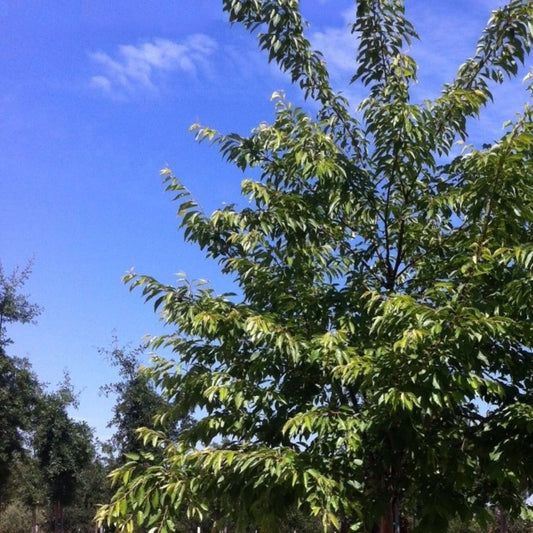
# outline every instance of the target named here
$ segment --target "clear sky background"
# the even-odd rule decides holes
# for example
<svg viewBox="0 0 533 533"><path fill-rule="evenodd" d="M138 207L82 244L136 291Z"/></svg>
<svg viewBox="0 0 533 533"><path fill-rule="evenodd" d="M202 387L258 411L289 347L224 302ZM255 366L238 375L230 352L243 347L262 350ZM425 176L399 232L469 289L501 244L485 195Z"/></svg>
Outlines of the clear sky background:
<svg viewBox="0 0 533 533"><path fill-rule="evenodd" d="M182 241L170 196L164 194L159 171L168 164L209 213L225 202L239 201L239 184L246 175L222 162L215 148L196 144L187 128L196 121L224 132L248 133L255 125L273 119L272 92L283 88L294 102L301 103L299 94L256 47L255 39L238 26L230 26L218 0L0 0L0 258L6 273L34 258L33 274L24 291L45 308L36 325L12 326L10 354L28 357L40 379L54 386L67 369L80 395L80 407L75 416L87 420L101 438L108 438L112 401L99 396L99 387L117 378L114 370L98 352L99 347L109 347L114 334L122 344L137 345L145 335L156 334L162 330L150 306L121 284L121 276L131 268L171 284L175 272L185 271L191 278L208 278L217 290L230 290L232 280L221 278L216 264ZM459 65L474 52L477 39L498 0L407 0L407 13L422 38L410 51L420 65L419 81L414 94L418 100L438 96L444 82L451 80ZM353 19L353 2L342 0L302 0L302 8L310 23L308 37L325 55L335 86L350 96L355 106L364 92L347 84L355 68L355 44L347 26ZM528 96L519 79L530 69L528 64L517 81L495 91L495 103L473 127L475 143L491 142L500 136L502 123L519 111Z"/></svg>

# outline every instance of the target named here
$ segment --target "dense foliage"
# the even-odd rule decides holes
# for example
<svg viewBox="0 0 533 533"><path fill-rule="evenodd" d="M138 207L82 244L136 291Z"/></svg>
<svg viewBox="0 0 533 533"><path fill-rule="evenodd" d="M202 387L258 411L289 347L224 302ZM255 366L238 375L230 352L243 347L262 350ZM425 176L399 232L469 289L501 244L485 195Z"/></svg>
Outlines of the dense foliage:
<svg viewBox="0 0 533 533"><path fill-rule="evenodd" d="M34 419L35 408L38 401L39 389L37 379L31 371L30 365L26 360L7 356L0 346L0 404L2 408L0 412L0 501L3 495L3 488L9 479L15 459L23 451L25 443L24 434L29 430Z"/></svg>
<svg viewBox="0 0 533 533"><path fill-rule="evenodd" d="M28 361L24 359L8 356L6 350L11 341L6 332L7 324L18 322L26 323L32 321L41 311L37 305L30 303L27 296L19 293L31 271L31 263L21 270L17 269L10 275L6 275L0 262L0 404L2 408L0 412L0 505L4 496L3 490L10 477L13 463L16 455L20 453L24 446L24 432L30 428L38 396L39 385Z"/></svg>
<svg viewBox="0 0 533 533"><path fill-rule="evenodd" d="M126 347L120 347L115 337L111 349L101 349L99 354L105 356L113 366L118 369L120 380L116 382L104 385L101 390L107 396L114 396L116 400L113 409L113 416L108 425L115 430L110 442L113 453L119 463L124 463L124 454L140 452L143 448L143 444L137 433L137 428L153 426L153 417L159 413L168 409L169 404L156 390L147 373L142 370L141 358L146 349L144 345L130 350Z"/></svg>
<svg viewBox="0 0 533 533"><path fill-rule="evenodd" d="M44 480L48 489L48 495L54 507L54 531L62 531L61 526L63 522L63 508L74 501L77 486L80 482L80 474L90 464L94 454L94 447L91 428L85 423L75 421L68 415L67 408L72 404L74 399L71 388L67 384L54 393L44 395L39 415L39 422L34 430L33 439L33 448Z"/></svg>
<svg viewBox="0 0 533 533"><path fill-rule="evenodd" d="M259 171L260 178L243 180L242 191L251 207L227 206L207 216L168 168L162 174L177 202L186 239L198 245L236 280L242 298L183 280L175 287L133 273L125 279L131 288L139 287L177 332L154 339L152 347L173 349L178 362L157 359L151 375L173 405L160 420L201 413L198 421L174 438L157 429L142 432L158 453L133 459L113 474L118 488L112 504L101 509L100 518L130 532L135 525L173 532L175 516L185 508L190 517L202 517L215 500L223 521L231 520L241 532L249 526L275 531L283 514L295 506L322 519L325 529L388 532L409 526L423 532L445 530L451 517L485 519L489 502L515 516L527 511L523 496L533 490L533 334L530 311L533 294L533 126L530 106L507 124L500 140L479 146L466 145L460 156L452 149L457 139L468 140L468 127L491 99L490 86L516 74L530 51L533 6L529 0L512 0L493 13L475 51L436 100L412 104L410 94L418 68L408 49L417 32L405 18L402 0L358 0L353 32L358 48L352 82L365 86L368 96L355 108L332 89L322 55L310 47L297 0L223 0L230 20L257 34L260 47L301 87L309 108L294 107L282 94L274 94L276 116L272 124L263 123L247 137L195 126L198 141L209 140L239 169Z"/></svg>
<svg viewBox="0 0 533 533"><path fill-rule="evenodd" d="M40 312L40 307L30 303L27 297L20 292L30 273L31 265L8 276L4 274L0 264L0 531L12 533L33 530L61 532L70 530L93 531L96 505L106 499L109 486L103 461L97 454L97 445L87 424L73 420L67 409L76 404L76 398L67 378L57 391L49 392L38 380L28 360L8 355L7 348L12 342L7 335L7 325L15 322L28 323Z"/></svg>

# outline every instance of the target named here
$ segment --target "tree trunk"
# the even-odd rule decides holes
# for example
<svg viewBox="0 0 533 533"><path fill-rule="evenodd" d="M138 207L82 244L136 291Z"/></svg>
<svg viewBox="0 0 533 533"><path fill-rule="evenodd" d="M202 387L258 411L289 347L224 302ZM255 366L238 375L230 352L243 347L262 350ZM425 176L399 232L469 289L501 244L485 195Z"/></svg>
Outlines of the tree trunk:
<svg viewBox="0 0 533 533"><path fill-rule="evenodd" d="M401 516L398 503L396 499L393 499L390 504L388 509L388 513L382 517L379 523L373 529L372 533L409 533L408 522Z"/></svg>
<svg viewBox="0 0 533 533"><path fill-rule="evenodd" d="M35 503L32 507L32 525L31 532L33 533L38 533L37 516L38 507Z"/></svg>
<svg viewBox="0 0 533 533"><path fill-rule="evenodd" d="M54 533L62 533L64 532L63 525L63 509L62 505L60 501L56 501L54 505Z"/></svg>
<svg viewBox="0 0 533 533"><path fill-rule="evenodd" d="M390 510L389 513L381 518L381 519L378 526L378 533L396 533L396 531L394 531L392 514L392 510Z"/></svg>

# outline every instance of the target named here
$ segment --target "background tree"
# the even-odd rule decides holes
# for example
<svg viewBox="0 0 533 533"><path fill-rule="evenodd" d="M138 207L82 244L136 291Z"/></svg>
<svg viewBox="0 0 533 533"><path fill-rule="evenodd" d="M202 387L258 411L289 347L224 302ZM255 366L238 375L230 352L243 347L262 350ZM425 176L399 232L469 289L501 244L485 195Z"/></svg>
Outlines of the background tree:
<svg viewBox="0 0 533 533"><path fill-rule="evenodd" d="M0 412L0 503L5 498L7 486L13 466L24 452L26 444L26 438L35 419L35 409L40 392L40 386L27 360L7 356L5 353L0 353L0 403L1 407Z"/></svg>
<svg viewBox="0 0 533 533"><path fill-rule="evenodd" d="M20 500L16 500L9 503L0 515L0 533L28 533L30 524L32 523L32 513L31 508L27 507Z"/></svg>
<svg viewBox="0 0 533 533"><path fill-rule="evenodd" d="M68 379L54 392L47 392L35 375L28 360L6 355L6 349L13 341L7 336L7 325L14 322L30 323L42 310L19 292L31 273L31 265L8 276L4 274L0 263L0 525L0 531L17 532L32 529L63 531L63 526L80 531L90 531L94 529L93 519L97 504L108 499L110 487L107 478L107 466L97 454L91 430L85 423L77 422L69 416L68 409L77 403ZM51 516L51 529L46 528L46 516ZM63 507L68 506L64 517Z"/></svg>
<svg viewBox="0 0 533 533"><path fill-rule="evenodd" d="M28 263L25 268L21 269L17 268L11 275L6 275L0 261L0 347L3 348L12 341L6 335L6 328L7 324L15 322L22 323L32 322L42 311L41 307L30 302L27 296L20 293L20 289L25 283L31 274L32 262Z"/></svg>
<svg viewBox="0 0 533 533"><path fill-rule="evenodd" d="M39 415L39 424L35 431L33 439L33 445L53 507L53 531L60 533L64 532L63 508L74 501L77 486L81 481L81 474L94 458L94 446L92 438L92 429L84 422L77 422L70 417L67 411L68 407L75 404L75 397L67 378L65 382L56 392L44 394L42 398Z"/></svg>
<svg viewBox="0 0 533 533"><path fill-rule="evenodd" d="M31 449L31 443L27 442L23 453L14 457L10 465L12 473L6 486L6 500L5 515L0 514L0 521L4 524L0 528L0 532L14 533L16 529L15 524L26 533L31 529L32 533L39 531L43 531L48 517L49 499L43 475L38 462ZM21 516L17 520L13 518L17 513ZM32 433L30 431L28 441L30 441Z"/></svg>
<svg viewBox="0 0 533 533"><path fill-rule="evenodd" d="M105 355L112 365L118 368L120 381L103 386L101 390L107 396L115 396L116 400L113 409L113 416L107 426L116 429L110 441L119 463L124 462L124 454L131 453L137 453L143 449L143 444L138 434L139 428L152 426L154 416L169 409L169 403L156 389L148 374L144 372L141 364L142 356L146 350L146 346L140 346L134 349L119 347L117 339L114 339L112 350L99 349L101 355ZM187 423L183 419L180 424Z"/></svg>
<svg viewBox="0 0 533 533"><path fill-rule="evenodd" d="M129 531L136 524L171 532L180 508L200 519L215 500L224 520L231 520L241 532L248 526L279 531L279 519L294 506L322 518L325 529L397 533L411 525L419 531L445 531L450 518L490 520L489 503L516 516L526 509L523 495L533 490L533 332L531 325L533 262L532 112L528 106L506 126L501 140L477 147L469 146L457 157L451 150L456 139L468 139L468 126L491 98L490 86L516 74L530 49L533 6L529 0L513 0L494 12L474 51L436 100L412 104L409 90L416 80L417 64L408 54L410 41L417 37L400 0L359 0L352 30L358 45L353 82L364 85L368 95L356 110L332 89L322 55L310 47L297 0L224 0L223 5L231 20L258 34L259 46L302 88L309 110L293 106L275 93L275 122L261 125L247 137L196 126L197 138L217 144L224 158L243 170L255 169L260 179L242 181L242 191L252 207L227 206L207 217L169 169L163 171L168 188L177 200L186 238L202 248L236 279L242 299L182 280L176 287L133 273L125 278L132 288L139 287L177 332L154 339L153 348L168 347L176 353L178 363L157 359L151 375L173 407L159 421L201 412L201 418L174 438L159 430L145 430L144 437L158 452L127 463L113 475L119 487L111 504L100 511L100 518Z"/></svg>
<svg viewBox="0 0 533 533"><path fill-rule="evenodd" d="M490 510L494 514L494 518L490 528L483 528L473 520L463 521L457 518L451 519L448 529L448 533L533 533L533 521L529 519L518 518L513 520L502 519L501 513Z"/></svg>
<svg viewBox="0 0 533 533"><path fill-rule="evenodd" d="M98 506L104 502L108 501L111 495L111 489L108 477L110 470L109 462L97 451L99 446L93 442L95 446L90 462L86 464L81 470L77 472L77 477L75 489L73 497L68 505L64 508L63 515L63 520L65 531L75 531L79 533L91 533L95 532L94 517Z"/></svg>
<svg viewBox="0 0 533 533"><path fill-rule="evenodd" d="M31 272L31 262L22 270L17 269L10 275L5 274L0 261L0 404L2 408L0 412L0 507L6 495L6 488L16 455L20 455L24 448L25 432L29 431L32 423L35 406L40 392L40 386L27 360L9 356L6 351L7 347L12 341L7 335L7 324L18 322L23 323L31 322L41 311L40 307L30 302L27 296L21 294L20 290L28 278Z"/></svg>

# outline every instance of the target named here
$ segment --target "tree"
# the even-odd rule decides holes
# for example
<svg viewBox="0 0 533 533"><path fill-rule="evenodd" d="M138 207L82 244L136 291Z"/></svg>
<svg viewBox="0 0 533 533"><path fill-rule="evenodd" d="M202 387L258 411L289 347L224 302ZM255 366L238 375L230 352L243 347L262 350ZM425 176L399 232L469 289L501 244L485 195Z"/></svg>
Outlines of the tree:
<svg viewBox="0 0 533 533"><path fill-rule="evenodd" d="M530 520L526 520L519 518L510 522L506 520L505 513L500 512L496 512L493 521L492 527L488 530L482 528L472 520L464 522L456 518L450 521L447 533L483 533L487 531L490 533L533 533L533 522Z"/></svg>
<svg viewBox="0 0 533 533"><path fill-rule="evenodd" d="M61 531L63 519L63 505L74 504L68 510L67 519L79 529L92 530L92 520L96 507L95 497L102 496L108 487L103 464L96 457L90 428L85 424L74 421L68 416L67 408L75 404L75 397L68 380L55 392L46 392L37 379L28 360L7 355L6 350L13 341L7 336L7 324L32 322L41 311L40 307L30 302L28 297L20 292L31 272L31 261L24 269L17 269L10 275L5 275L0 262L0 531L28 531L30 523L35 531L46 514L49 502L53 502L53 530Z"/></svg>
<svg viewBox="0 0 533 533"><path fill-rule="evenodd" d="M71 419L66 409L77 402L67 376L64 382L56 392L43 394L39 414L39 424L36 428L33 438L33 447L53 506L52 531L59 533L64 532L63 508L74 501L81 474L94 458L95 449L92 437L92 429L84 422L79 422Z"/></svg>
<svg viewBox="0 0 533 533"><path fill-rule="evenodd" d="M309 110L293 106L280 94L274 94L276 115L273 124L262 124L246 137L195 126L197 139L218 145L223 157L242 170L259 169L260 179L242 181L242 193L253 205L242 209L233 204L206 216L185 187L166 168L162 175L177 201L186 239L197 244L236 280L241 296L217 293L183 279L175 286L132 273L125 278L132 289L138 287L177 331L154 339L153 348L171 348L179 361L156 360L150 374L171 403L167 417L201 413L198 421L174 438L157 429L143 431L158 453L150 466L134 457L113 475L118 488L112 502L100 510L99 518L130 532L136 524L172 532L174 516L183 508L199 519L215 499L224 519L233 519L239 532L250 525L275 532L285 511L295 506L322 519L325 529L394 533L413 527L419 531L444 531L451 517L488 519L488 503L515 516L526 509L523 495L533 489L533 334L530 303L533 295L532 110L526 105L520 116L506 124L503 136L495 143L467 147L458 157L452 149L456 139L469 140L468 126L491 98L491 85L514 75L530 50L533 6L529 0L512 0L493 13L475 51L436 100L412 104L409 95L418 67L406 51L417 32L405 18L401 0L358 0L353 32L358 44L354 81L369 92L354 115L347 101L332 89L323 57L307 42L297 0L223 0L231 21L258 35L259 44L303 92Z"/></svg>
<svg viewBox="0 0 533 533"><path fill-rule="evenodd" d="M4 349L6 345L12 342L6 335L6 324L15 322L24 323L32 322L42 311L41 307L35 304L30 303L26 295L20 294L19 289L23 286L30 276L32 267L31 261L21 271L18 267L9 277L4 272L0 261L0 349Z"/></svg>
<svg viewBox="0 0 533 533"><path fill-rule="evenodd" d="M4 499L8 482L16 456L20 456L24 452L25 442L25 436L30 429L34 420L35 410L40 392L40 386L27 360L7 356L0 352L0 403L1 407L0 412L0 503Z"/></svg>
<svg viewBox="0 0 533 533"><path fill-rule="evenodd" d="M28 533L30 523L32 533L38 531L40 526L46 523L49 505L48 495L40 466L36 457L31 454L29 446L24 449L22 453L14 457L10 465L11 475L5 490L6 498L6 507L0 518L0 533L14 533L18 527ZM18 519L14 518L18 513Z"/></svg>
<svg viewBox="0 0 533 533"><path fill-rule="evenodd" d="M116 402L113 408L113 417L107 427L115 427L115 432L111 439L112 446L117 455L119 463L124 462L124 454L140 452L144 447L138 434L138 429L142 427L151 427L154 416L171 408L168 403L155 388L148 375L141 367L141 357L147 347L142 346L129 350L118 345L118 341L114 338L112 350L100 350L100 353L107 356L113 366L117 367L121 380L117 382L105 385L101 390L107 396L116 395ZM182 424L188 421L184 420Z"/></svg>
<svg viewBox="0 0 533 533"><path fill-rule="evenodd" d="M31 509L25 506L19 501L10 502L0 516L0 533L28 533L28 525L32 520Z"/></svg>
<svg viewBox="0 0 533 533"><path fill-rule="evenodd" d="M95 451L91 460L81 470L77 472L77 479L73 498L68 505L64 508L63 517L64 526L66 531L75 531L79 533L92 533L95 531L94 518L97 507L104 502L109 500L111 493L108 475L110 471L108 462Z"/></svg>
<svg viewBox="0 0 533 533"><path fill-rule="evenodd" d="M86 423L73 420L66 410L77 402L67 377L66 381L54 392L46 392L39 387L32 398L33 404L29 426L24 432L23 445L7 461L9 475L7 482L2 488L6 504L0 515L0 531L27 531L31 523L33 532L43 527L47 531L69 531L94 532L94 517L97 505L110 498L110 487L107 477L110 469L98 454L91 430ZM9 398L2 398L2 403L9 406Z"/></svg>
<svg viewBox="0 0 533 533"><path fill-rule="evenodd" d="M17 269L9 276L5 274L0 261L0 403L1 407L0 412L0 505L4 499L7 484L15 456L23 451L24 445L24 434L30 429L34 411L40 391L40 386L30 364L26 359L8 356L5 350L12 341L7 335L6 328L7 324L16 322L25 323L31 322L41 311L40 307L29 302L28 297L19 293L21 288L27 280L31 272L31 262L22 270Z"/></svg>

